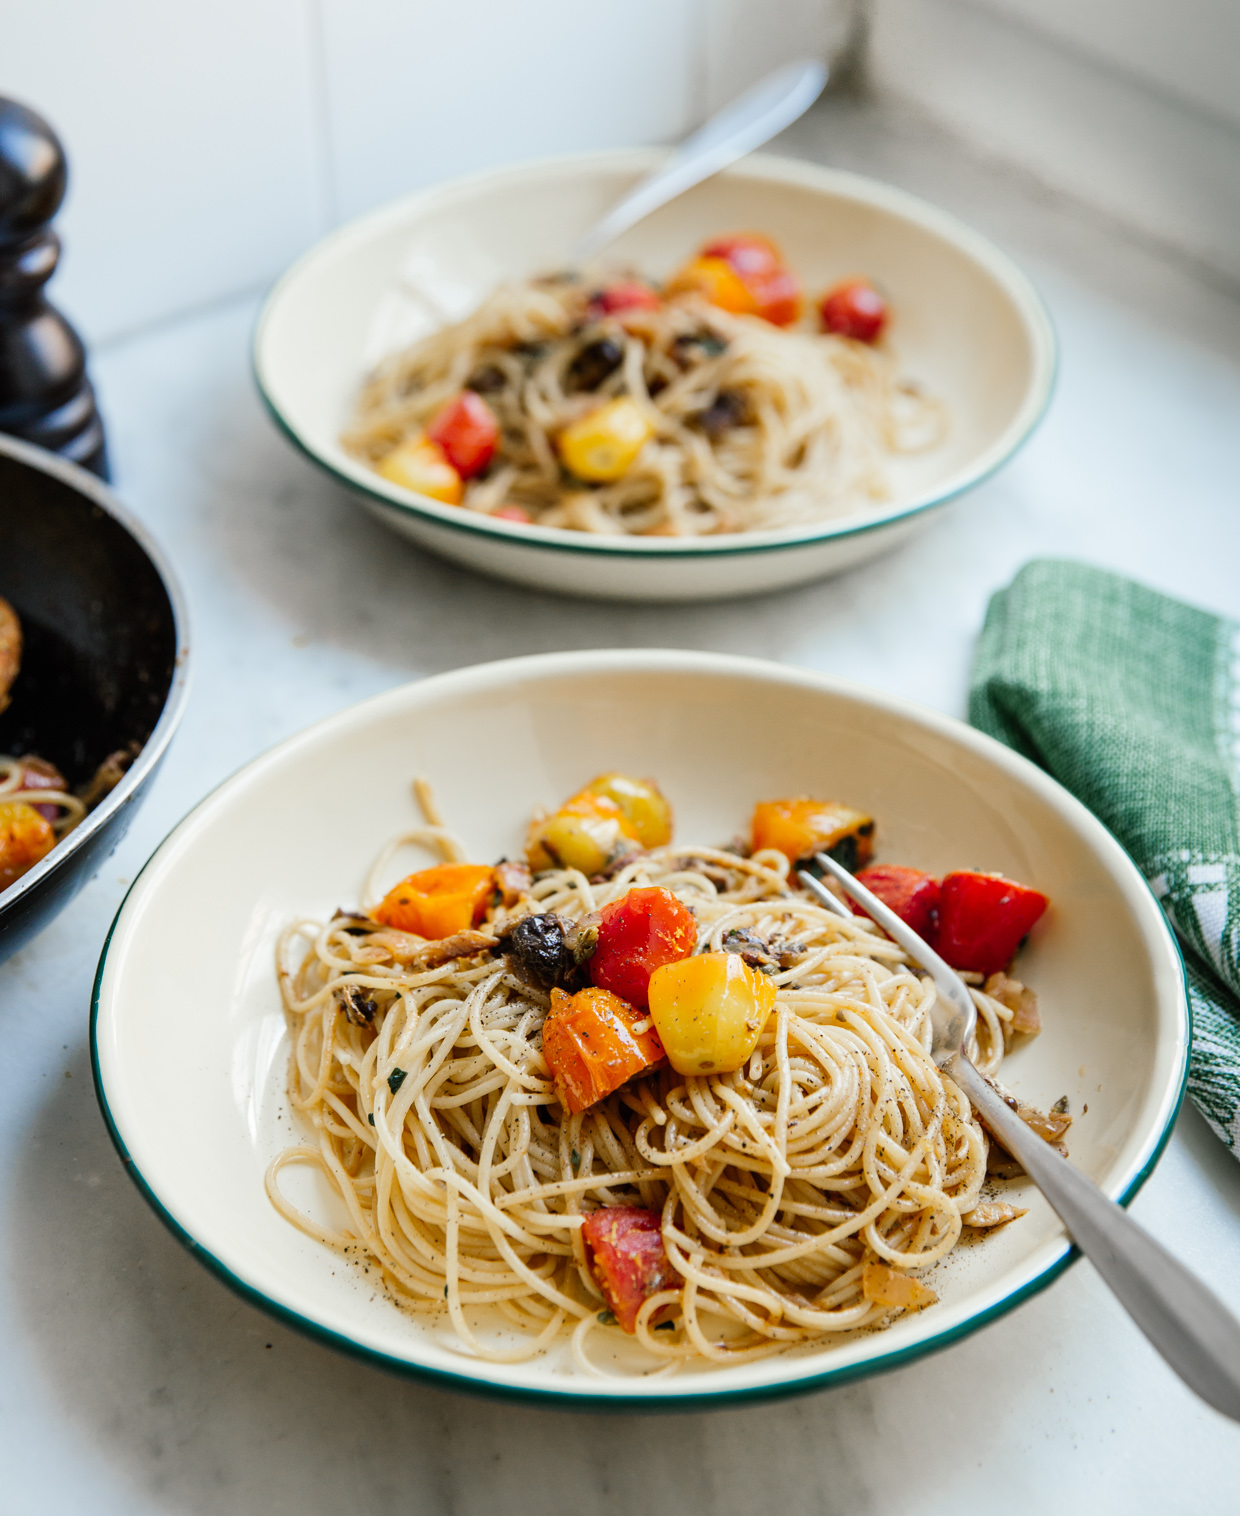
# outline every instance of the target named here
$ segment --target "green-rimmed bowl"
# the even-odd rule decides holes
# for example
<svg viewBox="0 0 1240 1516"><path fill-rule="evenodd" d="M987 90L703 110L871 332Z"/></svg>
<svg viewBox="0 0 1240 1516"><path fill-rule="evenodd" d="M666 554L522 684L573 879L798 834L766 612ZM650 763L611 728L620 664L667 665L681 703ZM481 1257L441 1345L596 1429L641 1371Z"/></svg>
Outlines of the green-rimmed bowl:
<svg viewBox="0 0 1240 1516"><path fill-rule="evenodd" d="M363 377L385 353L470 310L500 282L559 266L578 235L660 158L656 151L627 150L561 158L474 176L394 202L332 233L298 261L275 285L260 317L253 350L257 382L271 413L286 435L384 522L439 554L494 576L558 592L635 600L711 598L753 593L806 581L853 566L897 544L938 509L1004 464L1040 420L1053 385L1056 346L1046 310L1030 283L1002 251L953 217L906 193L863 177L775 157L753 156L675 200L619 240L606 256L662 278L714 232L757 228L776 238L812 293L861 272L887 290L894 312L889 341L901 369L945 402L951 421L943 444L890 464L891 498L879 506L815 525L687 540L598 535L505 522L440 503L390 483L346 453L339 440Z"/></svg>
<svg viewBox="0 0 1240 1516"><path fill-rule="evenodd" d="M844 798L877 816L880 857L940 872L963 866L1003 871L1049 893L1053 906L1020 958L1020 973L1040 994L1045 1031L1003 1064L1004 1083L1044 1109L1065 1094L1076 1117L1069 1139L1073 1161L1120 1201L1134 1194L1161 1152L1184 1090L1189 1024L1179 955L1158 905L1116 841L1076 800L1029 762L958 722L843 681L746 659L683 652L629 651L543 655L463 670L399 688L340 713L253 762L192 811L149 861L118 914L100 963L91 1031L98 1094L116 1145L141 1191L193 1253L247 1298L314 1335L384 1366L458 1388L579 1406L696 1408L805 1391L899 1365L973 1331L1049 1283L1073 1256L1058 1220L1028 1184L1016 1187L1030 1214L984 1240L962 1245L932 1273L940 1302L879 1332L853 1335L743 1366L683 1368L675 1378L646 1377L652 1367L618 1331L591 1336L603 1376L577 1369L565 1343L523 1365L483 1363L460 1350L447 1320L406 1315L365 1272L296 1230L270 1206L263 1171L276 1152L308 1137L284 1095L289 1044L274 975L274 942L284 923L355 903L372 860L388 837L415 825L410 778L426 774L448 821L481 861L518 851L533 806L552 806L593 774L613 768L656 776L676 806L678 841L716 844L745 825L755 799L802 792ZM287 1169L282 1182L295 1202L329 1220L332 1200L310 1169ZM479 1327L510 1344L504 1324Z"/></svg>

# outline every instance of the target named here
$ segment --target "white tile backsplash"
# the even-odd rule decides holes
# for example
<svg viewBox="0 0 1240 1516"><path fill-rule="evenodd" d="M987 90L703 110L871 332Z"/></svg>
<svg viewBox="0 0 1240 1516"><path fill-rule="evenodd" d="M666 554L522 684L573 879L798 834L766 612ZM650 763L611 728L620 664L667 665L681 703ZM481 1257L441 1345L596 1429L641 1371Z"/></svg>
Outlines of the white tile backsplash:
<svg viewBox="0 0 1240 1516"><path fill-rule="evenodd" d="M335 204L346 218L399 194L469 171L552 153L668 140L682 133L697 117L701 82L699 0L455 0L316 0L321 9Z"/></svg>
<svg viewBox="0 0 1240 1516"><path fill-rule="evenodd" d="M858 0L764 0L758 25L756 0L211 0L0 0L0 89L45 114L62 136L71 160L71 192L58 223L66 251L51 294L94 342L268 280L329 226L400 193L468 171L556 152L672 140L700 120L709 96L716 104L779 62L817 47L832 9Z"/></svg>
<svg viewBox="0 0 1240 1516"><path fill-rule="evenodd" d="M71 160L70 195L58 224L66 251L51 294L95 342L268 280L329 226L394 196L461 173L549 153L673 139L775 65L804 54L835 55L864 9L873 15L872 56L879 82L921 103L977 144L1235 278L1240 273L1240 98L1235 89L1236 0L892 0L210 0L0 0L0 90L42 111L62 134Z"/></svg>
<svg viewBox="0 0 1240 1516"><path fill-rule="evenodd" d="M49 118L64 142L70 163L69 194L57 225L66 249L50 293L91 339L98 340L250 286L270 277L327 225L321 157L315 150L311 29L303 0L211 0L210 4L148 0L0 0L0 93L17 98Z"/></svg>

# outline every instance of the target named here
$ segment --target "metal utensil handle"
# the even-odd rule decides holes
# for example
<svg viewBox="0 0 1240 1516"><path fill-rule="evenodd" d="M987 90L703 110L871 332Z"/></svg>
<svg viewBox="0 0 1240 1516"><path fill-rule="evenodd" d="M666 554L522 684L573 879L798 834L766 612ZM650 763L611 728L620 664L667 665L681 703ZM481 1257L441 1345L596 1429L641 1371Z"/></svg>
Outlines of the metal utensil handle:
<svg viewBox="0 0 1240 1516"><path fill-rule="evenodd" d="M969 1060L961 1055L947 1069L988 1124L1025 1169L1060 1218L1079 1250L1087 1256L1145 1336L1183 1381L1214 1408L1234 1420L1240 1420L1240 1324L1222 1301L1130 1216L1032 1130L1001 1099Z"/></svg>
<svg viewBox="0 0 1240 1516"><path fill-rule="evenodd" d="M827 67L817 60L805 60L785 66L770 74L723 109L675 148L668 159L635 187L577 243L569 257L572 264L583 264L625 231L666 202L760 146L801 116L819 95L827 80Z"/></svg>
<svg viewBox="0 0 1240 1516"><path fill-rule="evenodd" d="M1221 1300L1117 1205L1033 1131L1005 1103L962 1051L963 1037L955 1037L955 1054L938 1060L1037 1185L1074 1240L1157 1351L1189 1387L1224 1415L1240 1422L1240 1323ZM973 1020L968 991L953 969L889 908L830 857L819 853L815 859L933 979L939 994L953 1009L955 1019L949 1026L949 1036ZM799 877L819 893L819 883L803 872Z"/></svg>

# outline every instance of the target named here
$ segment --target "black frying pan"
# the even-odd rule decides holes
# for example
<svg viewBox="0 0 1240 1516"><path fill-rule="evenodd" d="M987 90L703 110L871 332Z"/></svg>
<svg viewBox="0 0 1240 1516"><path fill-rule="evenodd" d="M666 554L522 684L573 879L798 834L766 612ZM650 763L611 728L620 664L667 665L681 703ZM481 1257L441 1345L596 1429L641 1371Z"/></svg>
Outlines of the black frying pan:
<svg viewBox="0 0 1240 1516"><path fill-rule="evenodd" d="M85 471L27 444L0 436L0 595L11 603L22 621L25 645L21 670L0 720L0 755L36 753L58 765L72 787L89 780L105 757L134 743L141 750L118 786L43 861L0 894L0 961L10 955L51 919L95 873L120 840L162 758L180 716L185 697L186 621L179 588L152 543L105 486Z"/></svg>

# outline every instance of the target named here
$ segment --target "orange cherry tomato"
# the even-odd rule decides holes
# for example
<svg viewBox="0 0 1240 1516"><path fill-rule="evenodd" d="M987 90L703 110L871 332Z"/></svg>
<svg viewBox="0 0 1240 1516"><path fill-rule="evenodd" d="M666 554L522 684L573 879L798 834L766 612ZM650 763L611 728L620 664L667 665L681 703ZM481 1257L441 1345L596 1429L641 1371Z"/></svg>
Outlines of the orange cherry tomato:
<svg viewBox="0 0 1240 1516"><path fill-rule="evenodd" d="M641 1008L647 1006L649 979L656 969L692 956L697 943L697 923L691 911L670 891L661 887L637 888L602 908L599 917L597 946L589 966L591 981Z"/></svg>
<svg viewBox="0 0 1240 1516"><path fill-rule="evenodd" d="M551 990L551 1008L542 1027L542 1050L562 1103L574 1114L589 1108L638 1074L664 1061L664 1051L653 1029L638 1032L633 1029L648 1017L606 989L591 987L571 995L559 988Z"/></svg>
<svg viewBox="0 0 1240 1516"><path fill-rule="evenodd" d="M668 286L668 294L697 292L716 307L734 314L756 314L757 302L749 286L727 261L721 258L698 257L690 261L673 277Z"/></svg>
<svg viewBox="0 0 1240 1516"><path fill-rule="evenodd" d="M758 234L738 234L717 239L704 247L699 256L703 260L719 259L727 263L748 289L752 302L752 313L777 326L789 326L799 319L802 308L802 293L799 280L785 264L778 246L770 239Z"/></svg>
<svg viewBox="0 0 1240 1516"><path fill-rule="evenodd" d="M42 860L55 844L56 839L52 824L34 806L20 801L0 801L0 890L5 889Z"/></svg>
<svg viewBox="0 0 1240 1516"><path fill-rule="evenodd" d="M486 865L441 865L412 874L395 886L372 913L373 919L384 925L429 939L438 940L469 929L482 918L489 900L496 887L494 870Z"/></svg>
<svg viewBox="0 0 1240 1516"><path fill-rule="evenodd" d="M485 470L495 452L500 438L499 423L487 402L474 391L466 389L453 400L446 403L435 416L427 429L428 438L442 448L449 461L464 480L471 478Z"/></svg>
<svg viewBox="0 0 1240 1516"><path fill-rule="evenodd" d="M852 279L841 282L824 295L818 308L823 331L868 343L877 342L889 320L889 308L883 297L866 279Z"/></svg>
<svg viewBox="0 0 1240 1516"><path fill-rule="evenodd" d="M752 822L752 841L754 850L773 849L783 853L793 865L819 851L831 852L847 868L854 869L868 862L873 852L874 819L864 813L838 802L800 797L760 803L755 807Z"/></svg>

